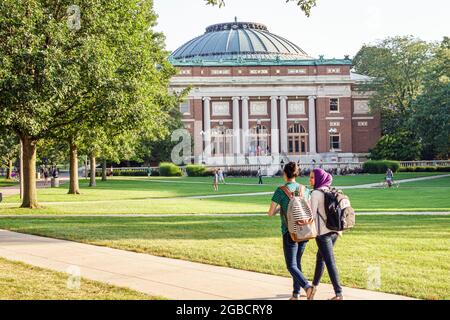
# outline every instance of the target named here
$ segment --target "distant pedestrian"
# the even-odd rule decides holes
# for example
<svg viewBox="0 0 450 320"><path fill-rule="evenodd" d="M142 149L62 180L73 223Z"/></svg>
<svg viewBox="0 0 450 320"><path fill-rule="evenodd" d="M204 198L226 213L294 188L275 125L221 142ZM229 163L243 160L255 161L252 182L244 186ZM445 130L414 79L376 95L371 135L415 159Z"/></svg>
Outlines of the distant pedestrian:
<svg viewBox="0 0 450 320"><path fill-rule="evenodd" d="M262 170L260 166L257 172L257 175L259 179L259 180L258 184L262 185L263 184L262 175L263 177L262 172Z"/></svg>
<svg viewBox="0 0 450 320"><path fill-rule="evenodd" d="M222 169L220 168L219 167L218 174L218 178L220 183L226 184L224 177L224 173Z"/></svg>
<svg viewBox="0 0 450 320"><path fill-rule="evenodd" d="M215 171L214 169L213 184L213 189L216 193L218 190L218 188L219 176L217 168Z"/></svg>
<svg viewBox="0 0 450 320"><path fill-rule="evenodd" d="M43 169L44 185L45 186L47 185L49 176L49 171L47 167L44 167Z"/></svg>

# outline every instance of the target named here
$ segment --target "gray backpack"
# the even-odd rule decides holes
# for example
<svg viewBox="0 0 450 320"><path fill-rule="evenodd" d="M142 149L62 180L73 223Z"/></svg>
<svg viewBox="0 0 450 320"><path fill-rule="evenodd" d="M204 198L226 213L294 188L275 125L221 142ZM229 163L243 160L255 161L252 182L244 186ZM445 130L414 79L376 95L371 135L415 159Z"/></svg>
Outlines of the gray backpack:
<svg viewBox="0 0 450 320"><path fill-rule="evenodd" d="M301 190L296 190L296 192L292 192L285 186L279 187L286 195L290 199L287 212L281 211L292 240L296 242L302 242L307 240L314 239L317 235L316 227L309 204L304 197L304 187L302 186ZM300 225L298 221L304 221ZM298 195L295 194L297 191Z"/></svg>

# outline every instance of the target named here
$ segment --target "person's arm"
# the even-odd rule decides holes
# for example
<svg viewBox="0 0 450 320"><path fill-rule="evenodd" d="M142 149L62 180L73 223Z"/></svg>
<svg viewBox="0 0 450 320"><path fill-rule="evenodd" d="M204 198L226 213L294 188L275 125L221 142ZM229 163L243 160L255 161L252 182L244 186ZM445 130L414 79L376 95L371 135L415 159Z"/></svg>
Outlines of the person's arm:
<svg viewBox="0 0 450 320"><path fill-rule="evenodd" d="M280 210L280 208L277 208L278 204L277 203L272 201L270 207L269 206L268 216L270 216L271 217L276 215Z"/></svg>

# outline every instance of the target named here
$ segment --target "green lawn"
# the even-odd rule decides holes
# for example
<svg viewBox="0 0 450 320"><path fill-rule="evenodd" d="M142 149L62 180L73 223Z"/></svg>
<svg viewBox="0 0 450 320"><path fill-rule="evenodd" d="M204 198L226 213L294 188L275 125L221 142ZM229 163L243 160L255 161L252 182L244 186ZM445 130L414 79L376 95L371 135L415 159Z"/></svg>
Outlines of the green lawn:
<svg viewBox="0 0 450 320"><path fill-rule="evenodd" d="M36 219L27 218L13 219L0 219L0 228L106 246L139 252L279 275L288 276L283 260L279 227L279 218L257 217L207 217L193 216L189 217L144 218L58 218ZM380 291L429 299L450 299L450 216L358 216L357 227L343 236L337 243L336 254L343 285L361 288L367 288L367 268L373 266L381 268L382 280ZM312 277L316 247L312 240L308 245L304 260L304 268L308 279Z"/></svg>
<svg viewBox="0 0 450 320"><path fill-rule="evenodd" d="M44 203L44 208L39 210L20 209L12 202L18 200L13 197L6 198L7 204L0 204L0 214L112 214L116 213L129 214L169 214L184 213L188 214L203 213L265 213L270 202L271 195L236 197L226 197L202 199L156 199L163 196L170 197L179 197L199 194L203 195L214 194L209 185L204 184L153 182L143 179L116 179L106 182L99 182L98 188L92 189L83 185L82 195L66 195L66 188L39 190L39 200ZM371 188L367 189L350 189L345 191L350 197L353 207L358 211L450 211L450 177L402 184L398 189ZM254 186L226 185L221 187L221 193L271 192L277 187L273 186ZM46 205L45 201L53 202ZM101 201L97 203L88 201Z"/></svg>
<svg viewBox="0 0 450 320"><path fill-rule="evenodd" d="M67 287L67 283L68 275L63 273L48 270L17 262L14 262L0 258L0 300L146 300L155 299L149 296L129 289L117 287L90 280L81 279L81 284L79 289L71 289Z"/></svg>
<svg viewBox="0 0 450 320"><path fill-rule="evenodd" d="M384 182L385 174L360 174L362 175L344 176L333 176L334 185L339 186L349 186L366 184ZM407 173L404 172L400 173L395 173L395 179L398 180L424 177L449 174L444 172L439 172ZM210 184L212 182L212 178L186 177L179 178L179 177L172 178L164 177L152 177L151 180L178 181L182 182L185 181L189 181L202 182ZM258 178L252 177L237 178L231 177L233 178L226 178L226 182L233 183L258 184ZM278 186L282 182L280 177L265 177L263 179L264 183L273 186ZM297 180L303 184L308 184L308 177L302 177Z"/></svg>
<svg viewBox="0 0 450 320"><path fill-rule="evenodd" d="M6 180L5 177L0 177L0 188L3 187L7 187L12 186L16 184L17 184L17 182L12 180Z"/></svg>

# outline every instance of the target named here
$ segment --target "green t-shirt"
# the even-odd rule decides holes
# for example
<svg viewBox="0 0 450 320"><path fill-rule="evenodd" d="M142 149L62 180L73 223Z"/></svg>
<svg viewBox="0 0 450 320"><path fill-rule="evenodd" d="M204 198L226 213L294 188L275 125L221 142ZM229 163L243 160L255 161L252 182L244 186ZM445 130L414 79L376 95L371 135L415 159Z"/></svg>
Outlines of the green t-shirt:
<svg viewBox="0 0 450 320"><path fill-rule="evenodd" d="M280 189L282 188L277 188L277 189L272 197L272 201L280 205L283 210L284 213L287 213L289 203L289 199L287 195ZM295 191L300 189L300 184L296 182L290 182L286 184L286 185L291 192L295 192ZM288 232L288 229L285 223L284 217L283 216L280 211L281 225L281 231L283 235ZM307 199L310 197L310 190L306 188L304 197Z"/></svg>

